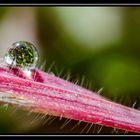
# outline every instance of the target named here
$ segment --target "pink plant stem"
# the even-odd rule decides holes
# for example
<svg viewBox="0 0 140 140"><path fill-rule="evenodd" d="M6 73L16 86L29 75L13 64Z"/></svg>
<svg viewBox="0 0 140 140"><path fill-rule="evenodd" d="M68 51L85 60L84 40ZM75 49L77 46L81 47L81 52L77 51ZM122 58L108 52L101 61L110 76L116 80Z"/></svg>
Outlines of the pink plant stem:
<svg viewBox="0 0 140 140"><path fill-rule="evenodd" d="M23 72L17 68L0 67L0 101L2 102L11 104L22 107L27 110L36 112L41 113L68 118L76 120L108 126L117 128L129 131L136 132L140 133L140 111L133 108L131 108L109 101L105 98L93 92L74 84L55 76L56 75L46 73L37 69L31 70L31 76L28 76Z"/></svg>

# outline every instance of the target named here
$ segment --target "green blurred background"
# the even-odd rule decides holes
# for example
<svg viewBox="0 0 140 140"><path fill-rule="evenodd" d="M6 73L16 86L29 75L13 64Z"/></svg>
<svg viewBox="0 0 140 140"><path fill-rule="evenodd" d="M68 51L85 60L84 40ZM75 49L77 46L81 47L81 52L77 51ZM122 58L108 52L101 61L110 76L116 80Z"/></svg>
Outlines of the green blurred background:
<svg viewBox="0 0 140 140"><path fill-rule="evenodd" d="M38 67L44 66L42 70L47 71L53 63L52 72L58 75L61 73L60 77L66 77L70 72L70 81L74 81L79 80L79 85L85 79L82 86L89 87L94 91L98 91L99 89L103 88L101 95L116 102L139 109L140 100L140 7L72 7L51 6L41 7L23 7L0 7L0 57L3 57L7 49L15 42L21 40L32 42L38 48L40 55L40 59ZM14 134L12 133L53 134L58 133L62 134L66 133L71 134L80 133L85 124L79 124L81 125L70 132L70 128L75 125L78 121L71 121L67 126L62 129L60 129L65 120L63 118L60 122L58 118L49 125L47 124L43 125L44 119L33 119L39 114L29 114L28 112L19 110L16 108L10 107L6 109L2 107L0 111L0 134ZM112 129L106 127L102 129L101 133L110 133ZM92 129L89 133L93 133ZM99 128L92 128L96 130Z"/></svg>

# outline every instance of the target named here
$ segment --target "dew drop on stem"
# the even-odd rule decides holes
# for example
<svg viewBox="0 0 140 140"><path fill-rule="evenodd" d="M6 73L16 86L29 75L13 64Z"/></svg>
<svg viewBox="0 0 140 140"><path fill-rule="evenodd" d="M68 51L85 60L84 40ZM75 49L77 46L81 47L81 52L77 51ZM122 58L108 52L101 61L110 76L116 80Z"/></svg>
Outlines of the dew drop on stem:
<svg viewBox="0 0 140 140"><path fill-rule="evenodd" d="M21 70L29 77L31 76L31 69L34 69L36 67L39 57L38 52L34 45L32 43L24 41L18 41L12 44L12 45L6 53L4 57L4 62L8 67L15 68L19 68Z"/></svg>

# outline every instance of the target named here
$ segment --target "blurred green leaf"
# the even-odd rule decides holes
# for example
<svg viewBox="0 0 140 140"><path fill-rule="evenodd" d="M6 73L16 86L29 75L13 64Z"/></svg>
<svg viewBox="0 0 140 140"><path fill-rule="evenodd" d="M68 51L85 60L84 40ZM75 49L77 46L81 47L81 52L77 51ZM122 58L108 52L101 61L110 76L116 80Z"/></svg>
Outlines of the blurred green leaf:
<svg viewBox="0 0 140 140"><path fill-rule="evenodd" d="M6 13L10 8L8 7L0 7L0 20L4 17Z"/></svg>

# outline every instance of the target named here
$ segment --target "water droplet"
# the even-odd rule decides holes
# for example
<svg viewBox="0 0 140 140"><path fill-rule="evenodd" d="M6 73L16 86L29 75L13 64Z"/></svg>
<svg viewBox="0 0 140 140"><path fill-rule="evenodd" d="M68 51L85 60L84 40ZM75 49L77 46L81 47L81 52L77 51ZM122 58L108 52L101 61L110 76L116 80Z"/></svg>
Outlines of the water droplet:
<svg viewBox="0 0 140 140"><path fill-rule="evenodd" d="M35 68L36 65L38 61L38 53L34 45L28 42L24 41L20 41L13 43L12 46L7 52L4 57L4 62L8 65L14 67L19 67L23 69L27 69L28 68L30 69Z"/></svg>

